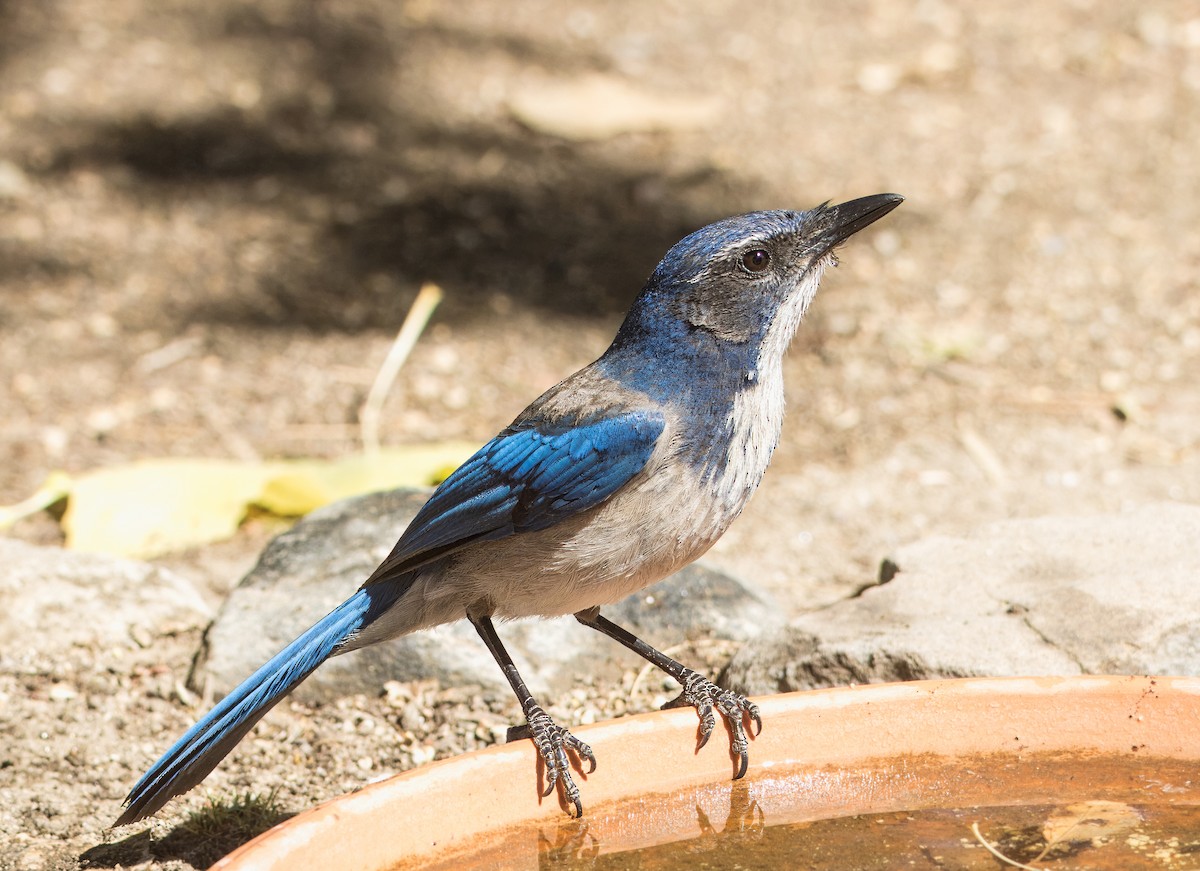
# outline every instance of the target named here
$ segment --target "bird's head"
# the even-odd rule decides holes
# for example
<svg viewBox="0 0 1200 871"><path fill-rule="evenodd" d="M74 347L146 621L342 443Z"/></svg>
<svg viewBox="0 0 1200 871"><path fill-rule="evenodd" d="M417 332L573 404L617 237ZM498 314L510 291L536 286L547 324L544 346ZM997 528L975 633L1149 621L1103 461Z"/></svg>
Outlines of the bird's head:
<svg viewBox="0 0 1200 871"><path fill-rule="evenodd" d="M694 330L710 333L717 340L736 343L763 342L773 326L779 327L786 344L813 296L824 269L834 261L834 248L853 234L887 214L904 200L897 194L879 194L836 205L825 204L807 211L762 211L724 219L696 231L675 244L657 266L639 302L648 303L662 315L672 315Z"/></svg>
<svg viewBox="0 0 1200 871"><path fill-rule="evenodd" d="M705 404L757 380L764 366L777 368L827 266L834 261L835 246L891 211L904 200L897 194L879 194L836 205L825 204L807 211L763 211L724 219L688 235L668 251L633 304L612 345L599 362L602 370L664 401L689 396Z"/></svg>

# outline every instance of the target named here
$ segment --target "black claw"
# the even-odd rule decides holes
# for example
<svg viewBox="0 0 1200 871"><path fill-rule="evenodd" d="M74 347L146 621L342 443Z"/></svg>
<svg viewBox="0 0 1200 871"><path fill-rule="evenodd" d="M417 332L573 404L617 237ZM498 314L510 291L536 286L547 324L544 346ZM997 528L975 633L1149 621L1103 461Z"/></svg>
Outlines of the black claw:
<svg viewBox="0 0 1200 871"><path fill-rule="evenodd" d="M568 751L577 757L577 767L582 773L582 765L578 760L587 759L590 764L589 774L596 769L596 758L590 747L569 733L565 728L558 726L542 708L534 703L527 705L526 713L530 735L542 761L545 771L545 791L541 793L543 798L550 796L557 788L561 791L564 803L575 810L574 817L582 817L582 807L580 791L570 775L571 757Z"/></svg>
<svg viewBox="0 0 1200 871"><path fill-rule="evenodd" d="M760 713L756 705L740 695L720 688L696 672L687 669L682 680L683 689L679 697L664 705L664 709L689 705L695 707L700 721L698 729L697 752L706 745L715 727L714 706L719 712L731 731L730 752L738 762L734 780L741 779L748 771L748 740L744 723L747 718L756 726L751 735L761 734L762 724Z"/></svg>
<svg viewBox="0 0 1200 871"><path fill-rule="evenodd" d="M748 712L749 716L755 727L754 734L756 736L760 735L762 731L762 720L757 706L751 703Z"/></svg>
<svg viewBox="0 0 1200 871"><path fill-rule="evenodd" d="M738 780L744 777L748 769L748 752L743 751L739 755L739 766L738 770L734 775L733 779Z"/></svg>

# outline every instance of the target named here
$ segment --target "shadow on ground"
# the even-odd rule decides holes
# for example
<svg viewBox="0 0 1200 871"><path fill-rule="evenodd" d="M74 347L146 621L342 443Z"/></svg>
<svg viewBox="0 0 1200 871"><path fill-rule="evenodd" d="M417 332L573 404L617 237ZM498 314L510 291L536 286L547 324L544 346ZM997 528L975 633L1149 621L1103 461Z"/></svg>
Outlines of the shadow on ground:
<svg viewBox="0 0 1200 871"><path fill-rule="evenodd" d="M398 35L368 21L331 18L316 6L296 8L285 24L271 23L249 6L230 14L212 40L254 44L255 52L276 53L306 85L275 96L264 82L262 103L249 111L232 107L181 118L119 117L98 120L53 158L50 172L123 167L131 196L158 198L213 198L224 209L242 202L304 226L304 244L270 246L272 260L242 294L197 295L181 319L269 328L354 331L397 323L420 283L433 280L450 292L440 318L464 320L493 313L486 302L500 293L517 305L575 315L611 315L624 311L667 246L723 212L733 184L714 168L671 175L653 163L615 163L601 150L540 135L510 120L448 121L422 89L428 73L420 64L446 50L507 55L514 62L552 67L561 75L600 69L604 61L513 37L410 24ZM305 45L299 54L279 47Z"/></svg>
<svg viewBox="0 0 1200 871"><path fill-rule="evenodd" d="M294 816L294 814L274 811L266 815L254 808L243 814L226 818L220 826L197 823L198 816L194 816L179 824L161 839L153 839L148 829L117 841L98 845L89 849L79 856L79 868L107 868L132 867L149 862L183 861L196 868L208 868L219 859L276 825Z"/></svg>

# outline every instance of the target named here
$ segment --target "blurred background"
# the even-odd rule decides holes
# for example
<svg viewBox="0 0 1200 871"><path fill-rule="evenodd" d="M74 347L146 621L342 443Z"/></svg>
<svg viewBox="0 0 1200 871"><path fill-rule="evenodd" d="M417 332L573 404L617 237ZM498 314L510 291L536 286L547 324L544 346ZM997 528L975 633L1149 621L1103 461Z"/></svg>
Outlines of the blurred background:
<svg viewBox="0 0 1200 871"><path fill-rule="evenodd" d="M24 499L54 468L76 473L142 457L334 457L359 449L358 409L420 284L433 280L447 293L383 409L386 443L488 439L538 393L603 351L641 283L670 243L713 218L764 207L801 208L891 190L909 198L896 213L846 245L787 362L789 413L777 459L758 498L712 556L796 610L817 607L871 582L888 549L929 533L954 533L1003 516L1109 511L1158 499L1200 501L1200 171L1200 3L1066 1L1023 6L915 0L642 3L241 0L0 2L0 504ZM54 542L58 527L35 517L9 532L31 541Z"/></svg>
<svg viewBox="0 0 1200 871"><path fill-rule="evenodd" d="M149 458L341 458L361 450L359 410L421 285L434 281L446 294L381 409L385 445L486 441L543 390L603 352L640 285L670 244L710 220L757 208L801 208L892 190L908 198L898 210L848 242L797 336L786 366L789 412L775 461L756 499L709 556L796 614L848 597L876 580L884 557L922 536L960 534L999 518L1114 512L1165 499L1200 503L1200 2L1067 0L1029 4L893 0L719 2L336 0L0 0L0 506L24 500L56 469L77 475ZM120 588L81 583L33 613L10 597L59 591L38 568L0 574L9 632L0 644L0 867L203 867L251 833L215 845L188 832L198 807L266 795L264 826L289 813L383 775L502 739L519 714L512 699L467 688L397 685L315 706L290 699L195 793L134 834L107 829L132 781L207 703L182 685L210 614L281 525L257 515L231 540L155 560L193 582L205 600L174 622L153 616L173 602L167 577L120 568ZM588 676L551 710L571 724L661 704L636 665L618 681ZM1 533L30 543L60 544L60 525L43 511ZM26 614L109 631L89 647L67 631L19 628ZM55 549L27 549L21 559L67 559Z"/></svg>

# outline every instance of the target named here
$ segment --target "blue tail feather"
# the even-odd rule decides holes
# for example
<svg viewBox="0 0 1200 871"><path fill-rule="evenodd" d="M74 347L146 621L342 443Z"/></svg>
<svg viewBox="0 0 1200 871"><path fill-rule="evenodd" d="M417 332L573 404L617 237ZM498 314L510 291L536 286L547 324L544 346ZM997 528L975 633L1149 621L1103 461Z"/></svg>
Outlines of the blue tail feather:
<svg viewBox="0 0 1200 871"><path fill-rule="evenodd" d="M366 626L395 601L381 602L380 590L362 589L308 630L238 686L180 738L147 772L135 785L125 801L126 810L117 821L117 825L135 822L157 811L171 798L198 784L232 749L262 716L339 648L346 639Z"/></svg>

